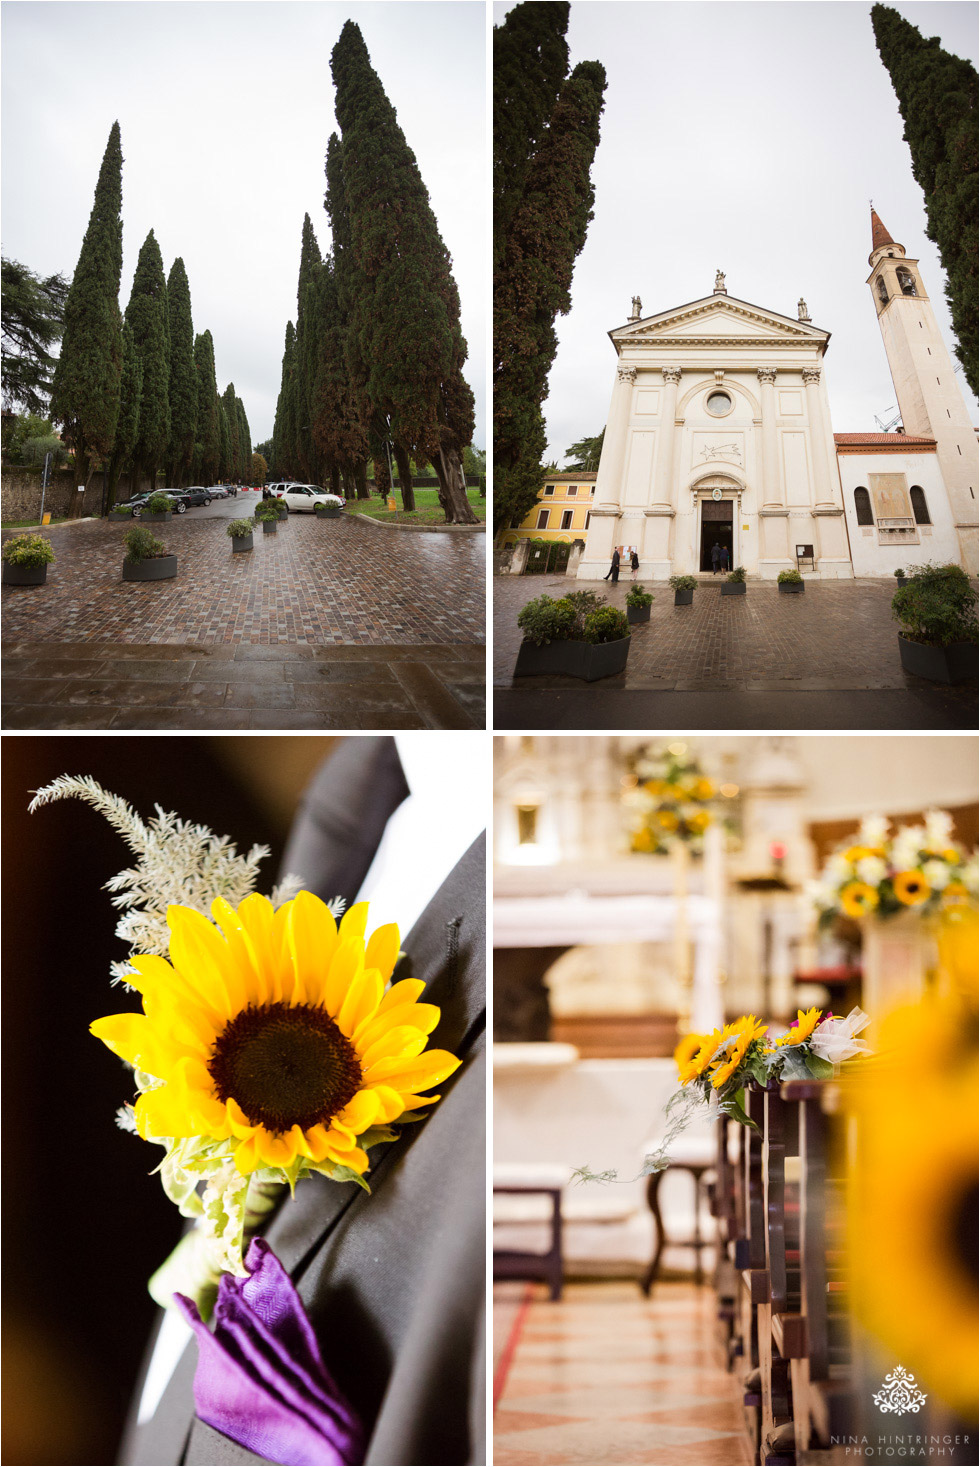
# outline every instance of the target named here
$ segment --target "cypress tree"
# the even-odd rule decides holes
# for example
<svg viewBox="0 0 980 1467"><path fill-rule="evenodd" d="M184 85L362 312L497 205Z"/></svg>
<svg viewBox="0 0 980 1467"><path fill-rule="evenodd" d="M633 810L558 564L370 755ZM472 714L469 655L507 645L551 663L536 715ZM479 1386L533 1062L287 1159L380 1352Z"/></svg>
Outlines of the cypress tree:
<svg viewBox="0 0 980 1467"><path fill-rule="evenodd" d="M222 397L222 406L228 430L228 451L225 471L228 478L239 480L239 472L242 460L240 436L241 426L237 408L237 399L233 383L229 383Z"/></svg>
<svg viewBox="0 0 980 1467"><path fill-rule="evenodd" d="M324 204L330 222L332 247L327 276L321 275L321 337L317 381L323 386L317 400L317 439L329 461L332 486L349 498L356 495L355 484L361 481L360 466L368 457L368 427L373 413L367 391L367 367L353 320L353 307L358 291L358 278L351 238L349 213L343 179L343 148L339 137L333 133L328 140L325 167L327 185ZM410 482L406 492L403 485L403 503L406 511L416 508Z"/></svg>
<svg viewBox="0 0 980 1467"><path fill-rule="evenodd" d="M441 237L417 163L370 60L357 24L347 20L330 60L336 89L335 111L341 128L344 187L357 285L351 320L368 370L366 389L372 420L379 414L389 420L393 439L402 449L423 454L437 469L440 499L448 522L476 522L462 480L460 434L465 434L467 393L472 413L472 395L460 372L467 348L460 329L458 296L451 272L451 259Z"/></svg>
<svg viewBox="0 0 980 1467"><path fill-rule="evenodd" d="M142 363L136 348L132 330L128 322L124 322L122 329L123 353L123 365L121 377L120 405L114 443L108 466L107 495L107 511L116 501L116 489L121 468L129 459L138 437L139 418L142 389Z"/></svg>
<svg viewBox="0 0 980 1467"><path fill-rule="evenodd" d="M170 438L167 453L167 478L170 485L181 487L188 485L194 447L198 402L198 388L194 354L194 339L189 286L183 260L179 257L174 261L167 283L166 298L170 349L169 398L171 418Z"/></svg>
<svg viewBox="0 0 980 1467"><path fill-rule="evenodd" d="M317 294L317 359L312 402L312 426L314 443L329 476L332 490L341 494L352 481L355 465L366 458L368 446L365 433L353 406L345 357L345 334L339 301L337 281L332 259L329 255L321 268Z"/></svg>
<svg viewBox="0 0 980 1467"><path fill-rule="evenodd" d="M321 265L321 255L310 217L305 214L301 238L301 253L298 279L295 358L295 433L294 456L301 473L308 479L312 476L311 398L313 391L316 366L315 333L316 296L315 281Z"/></svg>
<svg viewBox="0 0 980 1467"><path fill-rule="evenodd" d="M219 477L222 482L231 479L233 471L230 426L224 396L220 396L217 401L219 434Z"/></svg>
<svg viewBox="0 0 980 1467"><path fill-rule="evenodd" d="M218 477L220 462L220 430L215 372L213 338L208 330L195 337L194 351L197 391L196 437L194 459L194 476L203 486L214 484Z"/></svg>
<svg viewBox="0 0 980 1467"><path fill-rule="evenodd" d="M242 399L236 397L236 409L238 421L238 428L240 452L241 456L239 482L244 483L251 483L251 472L252 448L250 430Z"/></svg>
<svg viewBox="0 0 980 1467"><path fill-rule="evenodd" d="M577 64L562 89L546 133L529 166L523 197L512 218L502 262L494 280L494 520L498 527L527 512L535 503L540 485L540 466L546 443L542 404L547 394L547 379L557 348L555 317L570 311L573 265L585 242L594 196L590 172L598 142L606 71L597 61Z"/></svg>
<svg viewBox="0 0 980 1467"><path fill-rule="evenodd" d="M90 477L92 454L107 455L112 449L119 411L123 355L121 322L118 299L122 267L121 177L122 159L119 124L113 123L96 186L94 202L67 300L60 358L55 369L50 406L51 417L62 424L64 442L75 451L77 481L87 486ZM72 495L71 513L74 518L82 514L84 495Z"/></svg>
<svg viewBox="0 0 980 1467"><path fill-rule="evenodd" d="M942 49L938 36L925 39L916 27L889 6L874 4L871 13L877 47L895 90L911 155L913 175L923 191L927 216L927 236L937 244L946 279L946 290L957 344L956 351L974 395L978 392L978 140L977 73L971 63Z"/></svg>
<svg viewBox="0 0 980 1467"><path fill-rule="evenodd" d="M166 452L170 436L169 381L169 348L166 289L162 257L154 233L151 229L139 254L126 316L142 366L142 386L138 436L133 451L135 485L144 476L148 478L151 491L155 486L156 474Z"/></svg>
<svg viewBox="0 0 980 1467"><path fill-rule="evenodd" d="M295 330L291 320L286 328L280 391L278 399L273 434L275 465L275 473L282 476L291 472L295 438L294 430L295 420L294 392L295 358Z"/></svg>
<svg viewBox="0 0 980 1467"><path fill-rule="evenodd" d="M495 270L502 260L508 228L522 196L529 164L556 104L560 88L568 73L568 47L565 39L571 5L553 0L530 0L511 9L493 35L493 258Z"/></svg>

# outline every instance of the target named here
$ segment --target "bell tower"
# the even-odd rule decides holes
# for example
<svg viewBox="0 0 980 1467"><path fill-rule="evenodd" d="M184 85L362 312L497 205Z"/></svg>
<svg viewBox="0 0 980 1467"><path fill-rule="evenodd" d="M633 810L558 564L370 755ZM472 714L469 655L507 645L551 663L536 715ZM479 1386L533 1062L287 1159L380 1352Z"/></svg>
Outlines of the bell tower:
<svg viewBox="0 0 980 1467"><path fill-rule="evenodd" d="M916 260L907 258L904 246L895 242L872 207L872 248L868 281L876 311L905 432L910 435L936 439L939 463L959 538L962 564L972 573L977 571L978 471L977 438L950 357L940 333Z"/></svg>

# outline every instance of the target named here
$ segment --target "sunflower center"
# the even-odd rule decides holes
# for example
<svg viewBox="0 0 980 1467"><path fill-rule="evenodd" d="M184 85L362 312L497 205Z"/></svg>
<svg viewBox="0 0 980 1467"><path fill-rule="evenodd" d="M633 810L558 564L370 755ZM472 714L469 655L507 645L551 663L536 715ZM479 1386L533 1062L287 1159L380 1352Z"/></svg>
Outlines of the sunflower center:
<svg viewBox="0 0 980 1467"><path fill-rule="evenodd" d="M285 1133L295 1124L304 1130L319 1123L325 1124L353 1098L362 1084L362 1073L353 1047L324 1009L313 1005L294 1005L278 1002L242 1010L227 1026L215 1042L208 1067L221 1101L234 1098L252 1125L263 1125L270 1133Z"/></svg>

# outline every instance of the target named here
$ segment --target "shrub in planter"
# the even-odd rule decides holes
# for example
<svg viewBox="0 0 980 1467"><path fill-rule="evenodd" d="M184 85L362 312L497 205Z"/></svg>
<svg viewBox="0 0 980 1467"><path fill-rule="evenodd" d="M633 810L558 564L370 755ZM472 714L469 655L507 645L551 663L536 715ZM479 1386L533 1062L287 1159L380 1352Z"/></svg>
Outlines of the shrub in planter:
<svg viewBox="0 0 980 1467"><path fill-rule="evenodd" d="M587 590L555 600L545 595L530 602L519 613L518 622L525 635L515 669L515 676L548 673L566 674L590 681L622 671L626 664L630 640L628 620L624 612L606 605L605 598Z"/></svg>
<svg viewBox="0 0 980 1467"><path fill-rule="evenodd" d="M668 584L674 591L674 605L690 605L693 601L693 595L698 583L696 578L691 575L677 575L669 578Z"/></svg>
<svg viewBox="0 0 980 1467"><path fill-rule="evenodd" d="M746 588L745 572L744 567L738 566L729 573L721 587L721 595L732 595L745 594Z"/></svg>
<svg viewBox="0 0 980 1467"><path fill-rule="evenodd" d="M121 521L132 519L133 515L132 507L125 503L120 503L115 505L110 509L108 517L111 522L123 522Z"/></svg>
<svg viewBox="0 0 980 1467"><path fill-rule="evenodd" d="M897 568L893 573L899 589L907 583L904 568Z"/></svg>
<svg viewBox="0 0 980 1467"><path fill-rule="evenodd" d="M899 642L902 667L916 676L949 683L963 681L976 674L978 630L977 615L977 596L965 571L958 565L930 565L915 571L891 598L893 615L900 625Z"/></svg>
<svg viewBox="0 0 980 1467"><path fill-rule="evenodd" d="M654 599L652 594L644 590L642 585L636 584L629 589L626 598L627 618L630 625L650 621L650 608Z"/></svg>
<svg viewBox="0 0 980 1467"><path fill-rule="evenodd" d="M779 573L777 577L777 582L780 593L791 594L802 594L805 589L805 583L801 574L798 570L786 570Z"/></svg>
<svg viewBox="0 0 980 1467"><path fill-rule="evenodd" d="M13 537L2 546L3 583L18 585L39 585L45 583L48 564L55 562L55 555L50 542L41 535L25 533Z"/></svg>
<svg viewBox="0 0 980 1467"><path fill-rule="evenodd" d="M592 645L599 645L618 641L630 636L628 619L620 609L608 606L603 606L591 612L585 617L583 632L585 641Z"/></svg>
<svg viewBox="0 0 980 1467"><path fill-rule="evenodd" d="M232 540L233 553L242 553L253 550L253 522L244 518L229 522L226 528L226 533Z"/></svg>
<svg viewBox="0 0 980 1467"><path fill-rule="evenodd" d="M161 492L155 492L150 495L140 517L155 522L164 522L172 519L173 503L169 497Z"/></svg>
<svg viewBox="0 0 980 1467"><path fill-rule="evenodd" d="M257 505L254 512L254 519L262 525L264 534L273 534L277 532L280 516L276 500L265 500Z"/></svg>
<svg viewBox="0 0 980 1467"><path fill-rule="evenodd" d="M576 610L569 597L558 599L543 595L525 604L518 615L517 620L525 641L537 646L546 645L555 640L566 640L574 636L576 625Z"/></svg>
<svg viewBox="0 0 980 1467"><path fill-rule="evenodd" d="M136 525L125 537L127 555L123 563L123 579L129 581L156 581L175 577L177 570L177 557L167 552L166 546L147 529Z"/></svg>

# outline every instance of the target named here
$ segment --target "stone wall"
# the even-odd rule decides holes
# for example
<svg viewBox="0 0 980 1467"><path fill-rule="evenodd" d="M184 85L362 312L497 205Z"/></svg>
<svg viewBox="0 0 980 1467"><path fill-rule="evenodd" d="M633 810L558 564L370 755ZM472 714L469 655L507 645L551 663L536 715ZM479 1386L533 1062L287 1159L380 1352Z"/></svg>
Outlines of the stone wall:
<svg viewBox="0 0 980 1467"><path fill-rule="evenodd" d="M29 520L39 524L41 516L41 471L24 468L3 467L0 477L0 518L5 522ZM74 469L53 470L44 497L44 510L51 513L52 519L67 516L70 501L77 492ZM95 473L84 496L84 514L99 515L102 509L103 495L102 473ZM116 497L120 499L132 497L129 476L121 476L117 486ZM138 492L145 492L149 487L149 481L144 479Z"/></svg>

